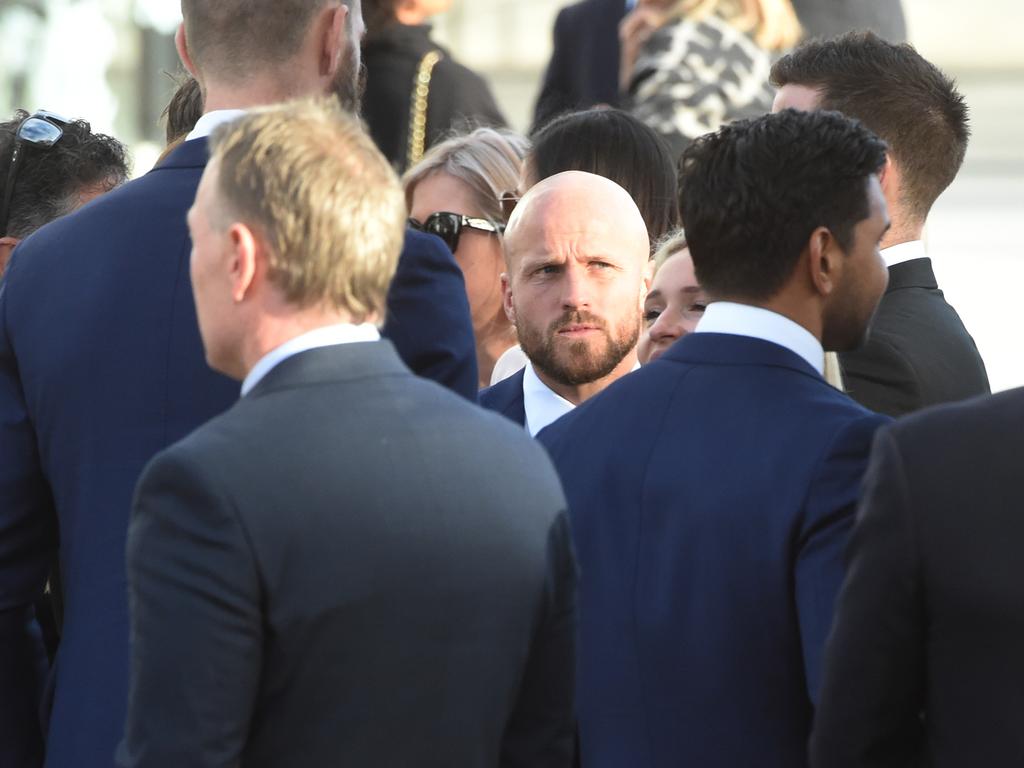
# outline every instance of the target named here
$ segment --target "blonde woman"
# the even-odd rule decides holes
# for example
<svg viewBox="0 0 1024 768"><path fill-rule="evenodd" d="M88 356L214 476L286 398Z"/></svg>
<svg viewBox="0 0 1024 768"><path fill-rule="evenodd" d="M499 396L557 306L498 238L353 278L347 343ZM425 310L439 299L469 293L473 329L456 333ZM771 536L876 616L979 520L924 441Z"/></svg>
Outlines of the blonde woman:
<svg viewBox="0 0 1024 768"><path fill-rule="evenodd" d="M768 81L772 60L796 44L802 31L790 0L638 0L637 7L625 18L620 29L622 52L620 85L633 112L666 139L677 157L691 140L736 119L755 117L770 111L774 93Z"/></svg>
<svg viewBox="0 0 1024 768"><path fill-rule="evenodd" d="M501 237L507 222L501 200L503 194L517 188L528 143L525 138L504 129L480 128L468 134L450 138L431 149L420 162L405 174L403 180L411 227L437 235L446 242L463 272L475 335L480 388L489 386L496 359L517 344L516 332L503 310L500 277L505 268Z"/></svg>
<svg viewBox="0 0 1024 768"><path fill-rule="evenodd" d="M644 306L644 327L638 343L638 358L641 365L652 363L664 354L675 342L695 329L703 314L709 300L697 280L692 258L688 249L684 232L680 230L666 237L658 246L654 254L655 272ZM828 383L840 390L844 389L838 357L834 352L825 352L824 377Z"/></svg>

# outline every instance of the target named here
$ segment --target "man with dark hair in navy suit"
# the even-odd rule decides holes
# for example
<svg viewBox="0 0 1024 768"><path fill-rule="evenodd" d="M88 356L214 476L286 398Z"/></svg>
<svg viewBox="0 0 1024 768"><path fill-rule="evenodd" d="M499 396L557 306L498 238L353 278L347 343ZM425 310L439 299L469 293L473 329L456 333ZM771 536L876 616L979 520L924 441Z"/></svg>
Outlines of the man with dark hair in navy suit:
<svg viewBox="0 0 1024 768"><path fill-rule="evenodd" d="M540 433L564 482L581 575L577 695L582 761L589 768L674 765L786 767L807 765L807 743L819 683L822 648L832 620L834 597L843 577L842 558L874 430L884 421L830 386L822 377L824 350L845 350L861 343L886 284L886 269L877 249L889 222L877 175L885 163L885 144L860 125L835 113L787 112L733 124L694 142L681 159L681 213L698 279L712 300L697 330L679 341L656 362L620 380Z"/></svg>
<svg viewBox="0 0 1024 768"><path fill-rule="evenodd" d="M152 172L38 231L15 250L0 290L0 692L0 745L4 766L39 766L44 752L47 767L109 768L124 725L128 679L128 625L124 557L132 490L144 465L153 455L231 405L239 396L236 384L205 366L187 269L191 247L185 218L207 161L207 134L245 108L305 95L337 94L349 109L355 106L362 25L359 0L185 0L177 43L184 62L201 84L207 112L186 141ZM391 340L414 373L427 373L469 397L476 397L475 347L461 274L450 253L434 237L410 233L388 298ZM43 685L47 672L32 606L42 593L53 553L57 552L64 589L64 629L44 702Z"/></svg>

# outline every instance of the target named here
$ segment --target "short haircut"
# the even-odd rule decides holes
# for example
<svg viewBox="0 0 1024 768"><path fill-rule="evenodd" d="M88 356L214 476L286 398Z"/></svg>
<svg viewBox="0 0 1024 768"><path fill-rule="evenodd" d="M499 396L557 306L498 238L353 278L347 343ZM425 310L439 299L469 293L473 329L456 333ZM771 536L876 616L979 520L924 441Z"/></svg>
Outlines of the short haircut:
<svg viewBox="0 0 1024 768"><path fill-rule="evenodd" d="M328 4L329 0L180 0L190 56L199 69L232 81L241 80L257 71L266 71L286 62L298 52L317 12ZM349 7L353 0L340 0Z"/></svg>
<svg viewBox="0 0 1024 768"><path fill-rule="evenodd" d="M172 145L184 139L193 129L204 112L204 100L199 84L191 75L185 74L175 78L177 88L164 111L163 115L166 120L166 140L168 145Z"/></svg>
<svg viewBox="0 0 1024 768"><path fill-rule="evenodd" d="M110 136L93 133L88 122L79 120L62 125L63 135L52 147L43 148L22 142L22 155L12 196L7 231L0 234L23 239L48 223L75 210L81 203L82 193L98 189L108 191L126 180L129 174L129 163L125 146ZM19 109L13 120L0 123L0 157L3 163L0 174L4 184L10 171L17 131L29 114Z"/></svg>
<svg viewBox="0 0 1024 768"><path fill-rule="evenodd" d="M471 189L480 215L495 224L507 224L501 202L501 195L517 190L524 158L530 145L525 138L505 129L479 128L467 134L452 137L434 146L419 163L405 173L402 180L408 207L412 209L412 200L416 185L435 173L445 173L459 180Z"/></svg>
<svg viewBox="0 0 1024 768"><path fill-rule="evenodd" d="M255 110L217 130L211 140L211 163L219 164L218 197L224 208L212 217L226 226L237 220L251 227L266 243L269 256L269 278L289 302L299 307L326 306L348 312L356 323L374 317L383 322L386 296L403 243L406 214L403 195L396 175L356 118L345 113L335 99L323 101L298 101Z"/></svg>
<svg viewBox="0 0 1024 768"><path fill-rule="evenodd" d="M534 180L539 181L564 171L575 170L588 172L608 178L623 187L635 201L647 226L650 242L655 243L678 226L676 163L666 143L655 131L633 115L618 109L599 107L557 117L531 135L533 145L528 162Z"/></svg>
<svg viewBox="0 0 1024 768"><path fill-rule="evenodd" d="M820 89L822 109L837 111L859 120L888 143L902 178L903 204L913 218L923 223L935 201L956 177L964 159L969 137L968 108L954 81L925 59L911 45L891 43L871 32L854 32L833 39L810 41L773 64L771 79L776 87L792 84Z"/></svg>
<svg viewBox="0 0 1024 768"><path fill-rule="evenodd" d="M698 281L713 297L763 300L776 295L790 277L815 228L826 227L845 251L852 245L854 226L870 214L867 181L884 167L886 144L861 124L834 112L785 110L776 114L736 122L696 140L684 151L680 164L680 209Z"/></svg>

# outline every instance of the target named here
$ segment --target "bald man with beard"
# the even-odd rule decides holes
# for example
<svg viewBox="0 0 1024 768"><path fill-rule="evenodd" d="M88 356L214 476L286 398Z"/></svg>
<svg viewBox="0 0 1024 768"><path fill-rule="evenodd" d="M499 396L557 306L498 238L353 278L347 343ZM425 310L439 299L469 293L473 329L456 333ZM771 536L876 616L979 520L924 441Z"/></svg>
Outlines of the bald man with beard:
<svg viewBox="0 0 1024 768"><path fill-rule="evenodd" d="M637 367L636 350L644 302L649 285L649 242L645 223L634 201L622 187L603 177L575 170L549 177L528 190L510 219L505 238L506 272L502 277L505 310L515 329L528 362L522 371L480 392L480 404L525 426L532 436Z"/></svg>

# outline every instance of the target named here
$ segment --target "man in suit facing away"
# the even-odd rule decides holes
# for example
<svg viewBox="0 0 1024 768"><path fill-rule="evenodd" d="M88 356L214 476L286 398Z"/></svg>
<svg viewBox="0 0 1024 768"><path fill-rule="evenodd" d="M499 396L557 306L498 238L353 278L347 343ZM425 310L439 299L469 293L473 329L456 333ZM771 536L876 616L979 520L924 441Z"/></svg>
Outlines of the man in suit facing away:
<svg viewBox="0 0 1024 768"><path fill-rule="evenodd" d="M355 118L319 104L297 102L256 111L218 130L189 221L194 247L190 265L200 329L209 365L243 382L240 402L152 460L138 484L128 542L132 640L131 692L120 764L134 768L162 766L568 766L572 759L575 576L564 503L557 477L542 449L512 424L411 373L376 331L402 241L406 210L398 179Z"/></svg>
<svg viewBox="0 0 1024 768"><path fill-rule="evenodd" d="M1019 478L1020 456L1024 448L1024 389L937 407L903 419L877 434L849 554L849 572L837 603L836 620L827 646L820 706L811 743L811 765L827 768L930 766L934 768L1020 765L1024 750L1020 714L1024 709L1024 662L1020 650L1024 641L1024 569L1020 555L1024 544L1024 491Z"/></svg>
<svg viewBox="0 0 1024 768"><path fill-rule="evenodd" d="M480 392L480 404L524 426L533 435L638 366L636 350L649 280L649 240L645 222L633 199L622 187L607 178L579 171L567 171L547 178L532 186L512 213L505 235L506 273L501 276L504 306L528 361L521 371Z"/></svg>
<svg viewBox="0 0 1024 768"><path fill-rule="evenodd" d="M886 272L877 247L889 223L877 175L885 161L885 144L864 128L835 113L790 112L732 124L691 144L681 160L681 213L698 279L712 300L695 332L680 340L657 361L620 380L541 433L565 487L581 576L578 705L582 763L589 768L693 765L708 768L791 768L807 764L806 746L817 694L822 650L832 619L833 599L843 577L842 557L874 431L884 421L827 384L822 375L825 350L846 350L861 342L886 283Z"/></svg>
<svg viewBox="0 0 1024 768"><path fill-rule="evenodd" d="M984 362L957 312L943 299L922 239L928 215L936 199L956 177L965 155L969 134L967 106L952 80L918 54L910 45L890 43L872 33L851 33L835 39L807 43L772 66L772 81L779 89L773 109L830 109L860 120L890 145L882 183L893 225L883 244L883 256L889 269L889 281L866 346L841 355L844 383L850 396L872 410L896 417L930 405L990 393Z"/></svg>
<svg viewBox="0 0 1024 768"><path fill-rule="evenodd" d="M362 28L359 0L185 0L179 49L202 86L207 112L185 142L154 170L39 230L15 249L0 289L0 685L0 743L13 766L37 768L45 757L47 768L108 768L123 730L128 678L128 614L123 557L133 488L144 465L157 453L236 401L236 384L205 366L187 269L191 246L185 220L207 159L207 134L245 108L305 95L336 93L354 108ZM472 328L461 272L442 242L432 236L410 233L389 298L391 339L414 371L437 377L475 400L477 379ZM41 596L55 551L64 588L64 627L48 688L32 605Z"/></svg>

